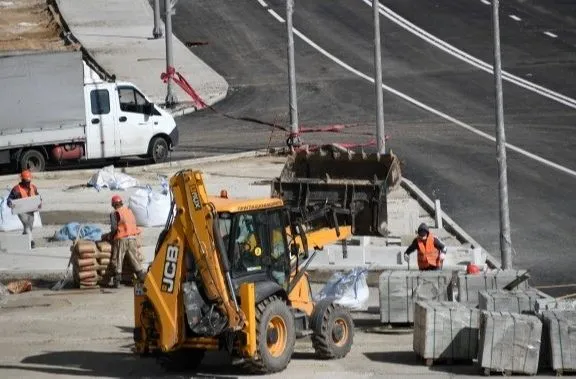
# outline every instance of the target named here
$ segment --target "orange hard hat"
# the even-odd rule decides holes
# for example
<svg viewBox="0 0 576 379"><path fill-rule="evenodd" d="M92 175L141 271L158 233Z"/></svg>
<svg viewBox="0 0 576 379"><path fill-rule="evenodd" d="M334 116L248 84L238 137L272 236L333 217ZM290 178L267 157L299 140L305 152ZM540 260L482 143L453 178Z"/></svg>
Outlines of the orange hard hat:
<svg viewBox="0 0 576 379"><path fill-rule="evenodd" d="M23 170L21 173L21 179L24 180L30 181L32 178L32 174L30 170Z"/></svg>
<svg viewBox="0 0 576 379"><path fill-rule="evenodd" d="M113 205L117 203L122 203L122 199L120 195L113 195L111 200L111 204Z"/></svg>
<svg viewBox="0 0 576 379"><path fill-rule="evenodd" d="M471 264L468 264L466 270L467 274L476 274L480 273L480 269L477 265L473 264L469 263Z"/></svg>

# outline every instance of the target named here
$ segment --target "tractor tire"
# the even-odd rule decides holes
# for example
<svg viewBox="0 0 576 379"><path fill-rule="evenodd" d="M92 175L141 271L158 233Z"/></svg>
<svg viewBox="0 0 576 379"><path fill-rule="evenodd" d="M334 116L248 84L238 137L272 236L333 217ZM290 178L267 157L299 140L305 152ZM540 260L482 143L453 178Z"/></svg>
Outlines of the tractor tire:
<svg viewBox="0 0 576 379"><path fill-rule="evenodd" d="M288 365L291 359L294 349L296 336L293 314L285 302L277 296L272 296L259 303L256 307L256 340L257 350L254 358L246 362L244 366L250 372L256 374L270 374L284 370Z"/></svg>
<svg viewBox="0 0 576 379"><path fill-rule="evenodd" d="M324 299L316 304L311 317L311 326L313 334L311 336L313 347L318 357L322 359L339 359L345 357L351 349L353 343L354 331L354 324L351 315L347 309L333 303L332 299Z"/></svg>
<svg viewBox="0 0 576 379"><path fill-rule="evenodd" d="M34 149L30 149L23 152L20 156L18 162L19 170L24 170L28 169L33 172L40 172L45 170L46 166L46 159L44 155L39 151Z"/></svg>
<svg viewBox="0 0 576 379"><path fill-rule="evenodd" d="M196 370L203 360L206 351L202 349L181 349L172 352L164 353L159 353L156 358L158 363L166 372L173 373L182 373Z"/></svg>

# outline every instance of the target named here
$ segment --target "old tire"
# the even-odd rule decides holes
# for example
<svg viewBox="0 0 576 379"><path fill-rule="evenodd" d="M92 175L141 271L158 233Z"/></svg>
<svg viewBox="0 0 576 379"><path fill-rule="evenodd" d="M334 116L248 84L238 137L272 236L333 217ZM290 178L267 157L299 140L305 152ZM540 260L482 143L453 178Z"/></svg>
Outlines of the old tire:
<svg viewBox="0 0 576 379"><path fill-rule="evenodd" d="M285 302L276 296L272 296L259 303L256 308L256 339L257 349L255 357L251 360L247 362L246 368L251 372L257 374L270 374L284 370L290 362L294 349L296 337L295 331L294 316Z"/></svg>
<svg viewBox="0 0 576 379"><path fill-rule="evenodd" d="M351 349L353 343L354 331L354 325L351 315L347 309L333 303L331 299L326 299L317 303L311 316L312 342L314 349L319 358L324 359L337 359L345 357Z"/></svg>
<svg viewBox="0 0 576 379"><path fill-rule="evenodd" d="M169 149L168 143L166 139L162 137L156 137L151 140L149 148L148 155L153 161L155 163L160 163L168 161Z"/></svg>
<svg viewBox="0 0 576 379"><path fill-rule="evenodd" d="M157 357L157 363L166 371L172 373L194 371L201 363L205 354L205 350L199 349L182 349L171 352L165 353L160 353Z"/></svg>
<svg viewBox="0 0 576 379"><path fill-rule="evenodd" d="M34 172L40 172L45 170L46 164L46 159L42 153L37 150L31 149L23 152L20 156L18 162L20 171L27 169Z"/></svg>

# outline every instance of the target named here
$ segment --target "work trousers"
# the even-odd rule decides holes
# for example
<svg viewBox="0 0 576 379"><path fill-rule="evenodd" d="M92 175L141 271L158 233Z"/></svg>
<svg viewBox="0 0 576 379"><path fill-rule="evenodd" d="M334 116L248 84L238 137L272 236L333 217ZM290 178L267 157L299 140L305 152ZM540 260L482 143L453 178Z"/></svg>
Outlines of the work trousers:
<svg viewBox="0 0 576 379"><path fill-rule="evenodd" d="M30 235L31 240L32 238L32 233L34 221L34 212L25 212L27 213L22 213L18 214L18 216L23 225L23 234L26 235Z"/></svg>
<svg viewBox="0 0 576 379"><path fill-rule="evenodd" d="M128 259L135 273L142 271L142 267L138 259L137 250L137 241L133 238L126 238L122 239L113 240L112 248L112 252L109 269L110 274L122 275L123 262L125 257Z"/></svg>

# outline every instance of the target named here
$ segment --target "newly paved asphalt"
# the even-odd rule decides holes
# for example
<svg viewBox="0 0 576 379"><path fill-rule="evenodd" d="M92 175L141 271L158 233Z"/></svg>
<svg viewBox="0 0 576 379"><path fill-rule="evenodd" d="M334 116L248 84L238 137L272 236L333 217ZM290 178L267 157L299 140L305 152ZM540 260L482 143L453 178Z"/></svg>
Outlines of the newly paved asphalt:
<svg viewBox="0 0 576 379"><path fill-rule="evenodd" d="M175 34L184 42L199 43L191 47L195 53L226 78L232 89L228 99L216 105L218 112L205 111L180 118L182 146L176 156L206 155L282 145L284 134L261 124L227 118L224 114L284 124L288 124L285 24L278 22L257 0L198 0L178 3L174 23ZM499 252L498 177L494 143L386 91L384 99L387 144L405 163L404 174L430 195L438 197L449 214L488 250ZM573 248L573 235L576 230L576 178L518 153L508 150L508 173L514 266L530 269L535 285L573 284L576 255ZM383 45L383 78L385 84L480 131L494 135L494 93L492 75L446 53L381 17ZM576 97L576 43L574 7L566 1L508 1L501 11L503 68L512 74L569 97ZM311 142L365 142L373 138L363 134L373 132L375 116L374 88L371 83L342 67L296 37L296 57L299 121L302 126L341 124L359 124L347 134L305 134L305 140ZM574 170L576 166L575 109L510 83L504 82L505 118L507 142L538 156ZM296 1L294 26L323 49L364 74L373 76L372 27L372 8L360 0ZM446 0L390 0L383 3L396 13L430 33L490 64L492 60L491 7L478 0L453 2ZM284 0L272 0L265 3L281 16L285 15ZM576 292L576 287L546 291L554 295ZM556 34L557 39L546 35L546 31Z"/></svg>

